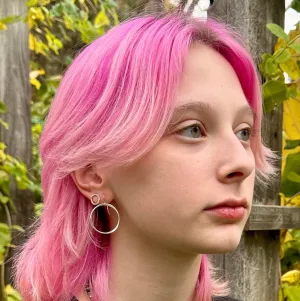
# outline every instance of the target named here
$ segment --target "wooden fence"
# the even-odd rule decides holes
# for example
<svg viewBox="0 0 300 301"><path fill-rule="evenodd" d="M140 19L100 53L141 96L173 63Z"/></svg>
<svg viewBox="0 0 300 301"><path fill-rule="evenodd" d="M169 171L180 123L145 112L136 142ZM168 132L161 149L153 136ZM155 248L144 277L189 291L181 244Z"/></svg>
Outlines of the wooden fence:
<svg viewBox="0 0 300 301"><path fill-rule="evenodd" d="M213 260L217 266L221 268L220 276L231 281L232 296L245 301L277 301L280 282L280 229L300 228L300 208L283 207L279 206L280 175L269 188L261 188L256 187L253 207L251 215L246 225L239 247L232 253L221 255L214 255ZM216 0L215 4L209 12L211 16L221 19L240 31L243 35L254 58L258 61L262 52L272 53L276 38L266 28L266 23L274 23L284 26L285 0ZM282 108L278 106L276 110L266 116L263 128L263 138L266 144L280 155L282 147ZM279 170L282 162L277 162Z"/></svg>

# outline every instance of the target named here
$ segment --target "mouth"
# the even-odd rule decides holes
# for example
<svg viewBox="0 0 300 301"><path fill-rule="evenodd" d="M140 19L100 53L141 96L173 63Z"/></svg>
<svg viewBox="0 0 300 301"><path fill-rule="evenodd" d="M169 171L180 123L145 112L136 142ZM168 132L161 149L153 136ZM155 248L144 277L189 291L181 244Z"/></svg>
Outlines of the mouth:
<svg viewBox="0 0 300 301"><path fill-rule="evenodd" d="M248 208L248 203L246 199L246 198L239 199L229 198L218 203L204 209L205 210L209 210L219 208L225 208L223 207L231 208L242 207L246 209Z"/></svg>
<svg viewBox="0 0 300 301"><path fill-rule="evenodd" d="M239 200L235 199L227 199L212 206L205 209L203 210L210 214L215 215L222 218L233 220L238 219L242 219L244 216L248 207L248 205L247 200L244 198Z"/></svg>

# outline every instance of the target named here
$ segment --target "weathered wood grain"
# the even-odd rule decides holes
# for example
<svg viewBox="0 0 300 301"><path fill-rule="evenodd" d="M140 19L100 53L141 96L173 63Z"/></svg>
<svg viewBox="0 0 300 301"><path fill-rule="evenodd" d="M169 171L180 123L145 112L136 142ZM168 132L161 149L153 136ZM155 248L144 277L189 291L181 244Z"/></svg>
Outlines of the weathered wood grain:
<svg viewBox="0 0 300 301"><path fill-rule="evenodd" d="M6 104L7 108L7 113L1 116L9 125L9 130L5 130L1 125L0 130L1 139L7 146L7 152L11 155L25 162L30 169L32 165L31 117L30 109L31 93L29 79L29 60L30 58L28 40L28 24L19 21L18 23L10 24L7 31L0 31L0 100ZM9 191L17 209L17 214L12 213L12 223L26 228L32 223L33 209L33 193L27 190L21 191L17 189L14 180ZM0 18L8 16L25 15L27 10L26 1L20 0L9 1L7 0L0 0ZM18 245L26 238L18 232L13 232L13 244ZM11 260L6 263L6 284L11 282L10 276ZM6 217L2 212L0 216L1 222L6 222ZM12 251L8 256L11 257Z"/></svg>
<svg viewBox="0 0 300 301"><path fill-rule="evenodd" d="M251 214L246 225L245 230L268 230L285 229L300 228L300 207L290 207L284 206L286 207L263 205L253 205Z"/></svg>

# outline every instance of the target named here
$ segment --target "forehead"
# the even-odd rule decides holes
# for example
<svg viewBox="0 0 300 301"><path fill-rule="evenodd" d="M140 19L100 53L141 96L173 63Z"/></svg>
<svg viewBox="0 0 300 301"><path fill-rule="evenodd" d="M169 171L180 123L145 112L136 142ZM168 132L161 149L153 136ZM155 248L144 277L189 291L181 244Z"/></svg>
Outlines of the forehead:
<svg viewBox="0 0 300 301"><path fill-rule="evenodd" d="M238 77L229 62L220 54L215 50L205 45L199 44L195 44L190 50L185 60L183 75L180 82L175 107L179 105L191 102L190 100L209 103L210 107L219 107L220 110L228 109L236 107L246 106L248 103L241 86Z"/></svg>
<svg viewBox="0 0 300 301"><path fill-rule="evenodd" d="M213 79L216 84L228 84L230 81L239 82L238 78L232 66L222 55L212 48L204 44L197 43L190 49L185 59L184 68L183 73L184 77L197 77L197 80L201 79L201 82L207 83Z"/></svg>

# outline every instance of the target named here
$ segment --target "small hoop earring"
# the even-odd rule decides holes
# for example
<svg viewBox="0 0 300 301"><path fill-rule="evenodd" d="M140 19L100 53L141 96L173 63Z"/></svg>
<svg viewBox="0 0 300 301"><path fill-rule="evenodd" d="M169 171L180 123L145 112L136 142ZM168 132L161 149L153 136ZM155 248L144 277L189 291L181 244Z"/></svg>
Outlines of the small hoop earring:
<svg viewBox="0 0 300 301"><path fill-rule="evenodd" d="M90 213L89 219L91 227L97 232L101 234L110 234L116 231L119 225L120 220L120 216L118 211L113 205L105 203L100 203L100 196L97 194L93 194L91 197L91 203L94 205L96 205ZM103 232L99 230L94 226L93 219L93 214L95 210L102 206L107 206L108 214L110 215L109 211L109 207L113 208L116 212L118 217L118 221L116 227L112 230L108 232ZM93 199L96 195L97 199L95 202Z"/></svg>

